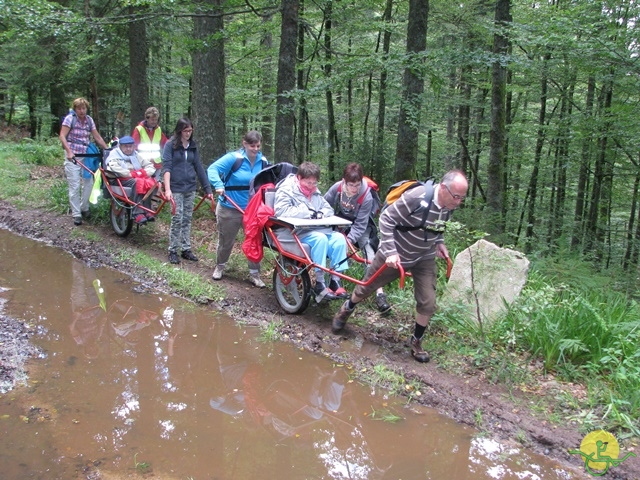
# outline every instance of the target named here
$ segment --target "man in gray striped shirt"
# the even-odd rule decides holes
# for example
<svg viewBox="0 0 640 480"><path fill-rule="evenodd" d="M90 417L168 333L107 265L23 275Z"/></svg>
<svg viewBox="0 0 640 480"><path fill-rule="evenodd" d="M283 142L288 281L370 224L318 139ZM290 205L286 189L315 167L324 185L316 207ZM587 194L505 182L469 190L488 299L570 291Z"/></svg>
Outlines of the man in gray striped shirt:
<svg viewBox="0 0 640 480"><path fill-rule="evenodd" d="M421 340L436 307L436 295L435 291L437 268L435 260L436 256L445 259L449 256L443 237L446 222L450 219L452 212L464 201L468 188L468 182L464 173L459 170L451 170L445 174L440 183L435 185L432 200L426 199L426 188L422 186L408 190L396 201L383 210L379 222L381 244L365 277L364 282L384 264L388 267L368 286L357 286L351 296L334 316L332 324L332 332L337 335L343 330L356 305L378 289L399 278L399 265L412 274L414 282L414 297L416 301L416 317L414 334L409 341L413 358L420 362L429 362L429 355L422 349ZM423 224L425 210L429 211Z"/></svg>

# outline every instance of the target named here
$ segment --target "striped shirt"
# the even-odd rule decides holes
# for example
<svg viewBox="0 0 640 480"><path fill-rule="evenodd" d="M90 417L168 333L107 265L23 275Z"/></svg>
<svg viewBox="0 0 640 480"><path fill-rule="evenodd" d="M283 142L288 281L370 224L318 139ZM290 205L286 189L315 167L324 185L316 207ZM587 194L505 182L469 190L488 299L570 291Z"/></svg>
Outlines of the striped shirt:
<svg viewBox="0 0 640 480"><path fill-rule="evenodd" d="M404 268L414 265L418 260L435 258L436 250L436 244L444 242L443 236L445 223L451 218L451 210L439 207L436 203L439 185L435 187L433 200L427 205L425 199L426 192L424 187L417 187L407 191L401 197L382 212L379 221L379 228L381 236L381 241L379 249L387 257L398 254ZM421 225L425 208L430 209L423 229L399 231L396 226L417 227Z"/></svg>

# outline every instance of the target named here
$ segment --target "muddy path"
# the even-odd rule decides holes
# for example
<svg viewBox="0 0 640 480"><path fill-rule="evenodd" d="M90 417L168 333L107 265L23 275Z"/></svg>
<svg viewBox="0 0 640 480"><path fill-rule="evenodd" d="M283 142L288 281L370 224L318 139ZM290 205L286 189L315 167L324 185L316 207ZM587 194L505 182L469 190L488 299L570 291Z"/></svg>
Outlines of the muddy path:
<svg viewBox="0 0 640 480"><path fill-rule="evenodd" d="M421 382L420 396L414 396L415 400L459 422L476 427L502 441L523 444L537 452L578 468L583 464L578 456L569 454L568 450L578 448L586 432L579 431L579 425L569 421L553 425L540 413L532 410L531 395L555 397L562 389L579 395L579 386L561 384L553 379L540 377L534 385L527 385L527 392L488 382L484 372L463 359L455 359L460 373L448 373L441 365L452 361L436 356L429 364L419 364L409 356L404 337L412 324L412 318L382 317L372 308L360 308L358 325L350 324L342 336L331 335L330 319L340 303L311 307L301 316L282 314L270 288L259 290L250 285L243 274L230 270L219 284L226 290L224 294L208 303L207 308L220 309L238 321L254 325L280 320L283 340L310 351L353 366L353 372L360 372L381 363L410 379ZM74 228L71 218L38 210L18 210L5 202L0 202L0 227L63 249L92 266L107 266L123 271L124 267L139 281L164 291L170 291L162 278L151 278L142 270L132 271L132 267L123 263L119 252L141 250L165 262L167 227L162 221L146 227L146 232L133 232L126 240L117 237L106 222L89 222ZM636 457L628 460L600 478L640 480L640 460ZM212 262L202 258L198 263L183 262L179 268L187 268L201 275L204 282L211 282ZM210 215L199 215L194 225L194 232L212 232L216 228ZM199 236L195 233L194 246L214 253L211 234ZM271 268L266 264L263 268L263 281L271 285ZM622 451L633 451L634 446L630 443L621 446ZM556 412L561 418L570 413ZM481 425L476 424L481 416Z"/></svg>

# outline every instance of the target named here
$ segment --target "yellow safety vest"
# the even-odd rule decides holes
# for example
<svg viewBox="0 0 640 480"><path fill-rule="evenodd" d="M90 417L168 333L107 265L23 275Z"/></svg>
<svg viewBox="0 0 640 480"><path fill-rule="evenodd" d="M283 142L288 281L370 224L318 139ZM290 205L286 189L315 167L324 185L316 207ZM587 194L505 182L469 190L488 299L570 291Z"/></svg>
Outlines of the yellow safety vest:
<svg viewBox="0 0 640 480"><path fill-rule="evenodd" d="M138 152L142 157L152 161L156 164L162 164L160 144L162 137L161 129L158 126L154 131L154 136L151 140L146 129L141 125L136 126L136 127L140 135L140 143L138 146ZM158 165L155 166L158 168Z"/></svg>

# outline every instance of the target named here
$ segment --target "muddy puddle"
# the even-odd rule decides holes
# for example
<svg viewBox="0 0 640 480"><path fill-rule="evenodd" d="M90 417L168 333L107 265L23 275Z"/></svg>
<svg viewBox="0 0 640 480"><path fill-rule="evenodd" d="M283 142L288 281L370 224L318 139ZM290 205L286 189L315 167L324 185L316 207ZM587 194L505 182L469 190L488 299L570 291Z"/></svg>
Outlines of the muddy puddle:
<svg viewBox="0 0 640 480"><path fill-rule="evenodd" d="M2 479L117 479L121 478L208 479L552 479L583 478L553 462L513 445L503 445L468 427L458 425L432 410L405 404L407 400L359 383L348 368L282 343L267 341L261 329L238 325L224 315L141 287L121 272L90 268L62 251L0 230L0 280L1 314L29 322L35 332L32 339L44 353L29 362L29 384L0 396L0 473Z"/></svg>

